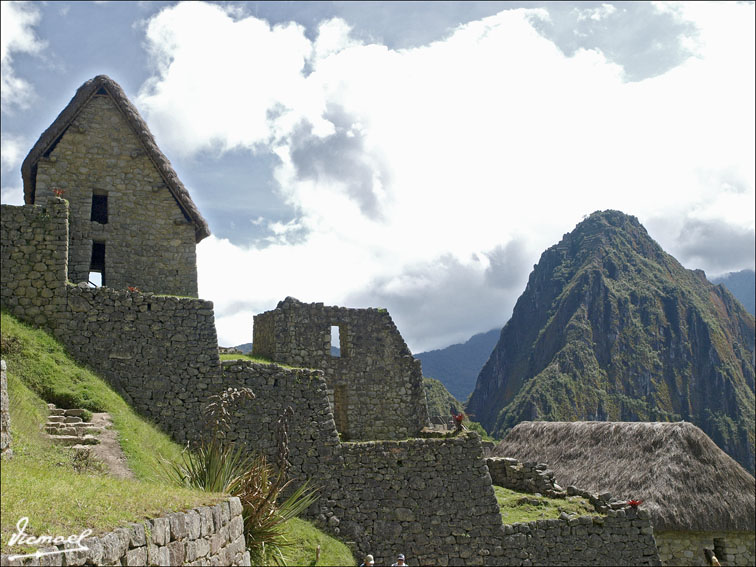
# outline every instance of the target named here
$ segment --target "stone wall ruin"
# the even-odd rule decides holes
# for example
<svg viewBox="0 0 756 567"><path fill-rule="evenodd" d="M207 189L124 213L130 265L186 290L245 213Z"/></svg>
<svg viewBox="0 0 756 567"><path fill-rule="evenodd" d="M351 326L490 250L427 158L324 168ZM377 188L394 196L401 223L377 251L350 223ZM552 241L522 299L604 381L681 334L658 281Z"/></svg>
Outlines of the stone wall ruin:
<svg viewBox="0 0 756 567"><path fill-rule="evenodd" d="M273 310L254 316L253 353L281 364L321 369L324 373L338 431L344 440L400 439L416 436L429 423L420 362L413 357L387 311L380 309L354 309L326 306L321 303L306 304L288 296ZM339 353L332 354L332 326L339 329Z"/></svg>

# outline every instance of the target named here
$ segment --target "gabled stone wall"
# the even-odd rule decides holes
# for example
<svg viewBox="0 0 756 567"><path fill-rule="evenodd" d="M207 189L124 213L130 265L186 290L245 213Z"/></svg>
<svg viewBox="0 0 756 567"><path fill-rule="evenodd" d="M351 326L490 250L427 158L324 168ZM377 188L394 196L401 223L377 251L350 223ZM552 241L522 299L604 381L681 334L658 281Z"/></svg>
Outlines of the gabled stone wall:
<svg viewBox="0 0 756 567"><path fill-rule="evenodd" d="M306 304L289 297L273 310L254 316L253 353L287 365L323 369L333 405L336 425L344 440L398 439L417 436L428 421L420 362L414 359L388 313L380 309L353 309L324 305L320 303ZM339 328L340 356L331 355L331 330L334 326Z"/></svg>
<svg viewBox="0 0 756 567"><path fill-rule="evenodd" d="M197 297L197 280L194 227L171 194L159 172L145 152L142 144L110 97L106 95L96 95L89 100L46 157L41 157L36 166L35 204L43 205L54 195L53 189L61 189L70 204L69 280L76 283L88 280L93 240L105 244L105 285L117 289L136 287L143 291ZM107 224L91 221L93 193L105 194L107 198Z"/></svg>

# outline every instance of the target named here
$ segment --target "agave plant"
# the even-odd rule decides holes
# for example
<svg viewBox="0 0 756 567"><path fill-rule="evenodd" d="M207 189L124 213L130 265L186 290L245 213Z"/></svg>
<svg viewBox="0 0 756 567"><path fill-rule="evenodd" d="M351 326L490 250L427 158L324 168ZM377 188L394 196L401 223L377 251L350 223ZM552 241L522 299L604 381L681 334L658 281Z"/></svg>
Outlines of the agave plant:
<svg viewBox="0 0 756 567"><path fill-rule="evenodd" d="M308 486L307 482L292 490L292 479L287 479L288 465L288 421L294 412L289 406L277 422L278 443L277 466L270 464L264 455L257 456L227 440L226 435L230 429L231 415L230 406L244 397L251 399L255 396L249 389L230 388L211 398L204 412L212 436L202 440L191 449L187 446L178 462L160 459L158 472L171 483L205 491L225 493L240 497L246 543L254 565L285 565L284 550L292 544L286 537L286 522L302 513L317 500L316 491Z"/></svg>

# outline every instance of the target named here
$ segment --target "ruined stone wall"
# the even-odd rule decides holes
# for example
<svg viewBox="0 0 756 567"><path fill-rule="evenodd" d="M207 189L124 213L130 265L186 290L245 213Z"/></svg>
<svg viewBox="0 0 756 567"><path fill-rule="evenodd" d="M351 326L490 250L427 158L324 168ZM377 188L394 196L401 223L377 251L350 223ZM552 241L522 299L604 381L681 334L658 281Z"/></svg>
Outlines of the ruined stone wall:
<svg viewBox="0 0 756 567"><path fill-rule="evenodd" d="M446 439L422 439L342 444L343 466L339 491L321 498L321 504L334 515L320 520L337 524L343 538L355 542L361 554L373 553L377 564L392 564L397 553L405 553L410 564L435 565L463 565L502 564L500 541L502 533L501 518L477 434L472 433Z"/></svg>
<svg viewBox="0 0 756 567"><path fill-rule="evenodd" d="M544 520L507 525L503 526L502 551L505 559L502 565L572 565L576 566L597 565L657 566L661 565L648 515L642 510L628 508L623 510L610 510L608 516L589 516Z"/></svg>
<svg viewBox="0 0 756 567"><path fill-rule="evenodd" d="M521 492L535 493L537 492L552 497L562 492L562 488L554 482L554 471L550 471L545 463L523 463L514 458L500 457L489 457L485 459L494 485Z"/></svg>
<svg viewBox="0 0 756 567"><path fill-rule="evenodd" d="M47 207L1 205L0 242L0 260L2 267L2 277L0 281L0 300L3 307L16 317L29 323L52 329L57 326L65 308L66 298L65 284L67 277L68 209L66 201L53 198Z"/></svg>
<svg viewBox="0 0 756 567"><path fill-rule="evenodd" d="M310 480L314 487L328 486L339 467L339 441L331 411L328 403L326 385L320 370L284 368L276 364L263 364L243 360L222 362L222 382L224 387L249 387L255 395L255 399L242 401L234 410L234 427L228 435L230 440L243 443L252 450L261 452L274 462L278 452L277 421L289 406L293 411L288 423L289 430L290 476L300 481Z"/></svg>
<svg viewBox="0 0 756 567"><path fill-rule="evenodd" d="M180 442L197 437L202 408L207 404L207 397L221 389L222 384L212 301L115 290L108 288L91 288L68 285L66 325L56 329L55 334L74 358L85 363L108 380L138 412L153 420Z"/></svg>
<svg viewBox="0 0 756 567"><path fill-rule="evenodd" d="M756 538L754 533L734 532L702 532L662 531L655 534L657 545L663 566L697 566L706 567L710 565L704 553L704 549L709 549L714 551L717 558L723 566L747 566L756 564Z"/></svg>
<svg viewBox="0 0 756 567"><path fill-rule="evenodd" d="M53 194L53 189L62 189L70 205L70 220L69 279L75 283L88 280L93 241L105 243L105 285L119 290L132 286L144 291L197 297L197 280L194 227L184 214L143 148L141 143L109 96L95 96L88 101L46 158L41 158L37 164L35 204L45 204ZM91 220L93 193L107 195L107 224L102 224Z"/></svg>
<svg viewBox="0 0 756 567"><path fill-rule="evenodd" d="M12 456L12 440L10 426L10 415L6 371L6 364L5 360L0 360L0 459L10 459Z"/></svg>
<svg viewBox="0 0 756 567"><path fill-rule="evenodd" d="M414 359L388 313L380 309L353 309L325 306L319 303L306 304L289 297L272 310L254 317L253 353L270 358L275 362L295 366L323 369L333 404L337 429L344 440L399 439L416 436L428 422L420 362ZM331 326L339 327L340 356L331 355Z"/></svg>
<svg viewBox="0 0 756 567"><path fill-rule="evenodd" d="M118 565L137 566L148 565L169 566L192 565L221 565L250 566L250 556L246 550L243 528L242 507L238 498L234 497L213 506L203 506L184 512L175 513L120 528L101 536L85 538L81 544L89 550L69 553L44 556L36 560L27 558L11 560L8 555L2 554L2 565L65 565L70 566L93 565ZM44 552L53 552L72 547L72 544L40 548Z"/></svg>

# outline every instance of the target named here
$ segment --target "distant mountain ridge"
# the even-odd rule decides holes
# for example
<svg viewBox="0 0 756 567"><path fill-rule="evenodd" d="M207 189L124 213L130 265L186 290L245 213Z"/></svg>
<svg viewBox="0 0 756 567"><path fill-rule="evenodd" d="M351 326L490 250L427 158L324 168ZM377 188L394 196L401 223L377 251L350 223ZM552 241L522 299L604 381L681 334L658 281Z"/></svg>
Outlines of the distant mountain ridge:
<svg viewBox="0 0 756 567"><path fill-rule="evenodd" d="M474 388L478 374L487 360L498 340L501 330L495 329L474 335L464 343L456 344L440 349L420 353L413 355L421 361L424 376L435 378L441 382L457 400L466 400Z"/></svg>
<svg viewBox="0 0 756 567"><path fill-rule="evenodd" d="M738 272L731 272L723 276L711 279L712 283L723 285L741 302L748 312L754 316L756 308L756 272L753 270L742 270Z"/></svg>
<svg viewBox="0 0 756 567"><path fill-rule="evenodd" d="M754 468L754 319L724 286L710 284L701 270L688 271L654 241L636 218L617 211L595 212L543 253L479 377L467 408L488 431L499 437L522 420L691 421L705 431L717 444L753 474Z"/></svg>

